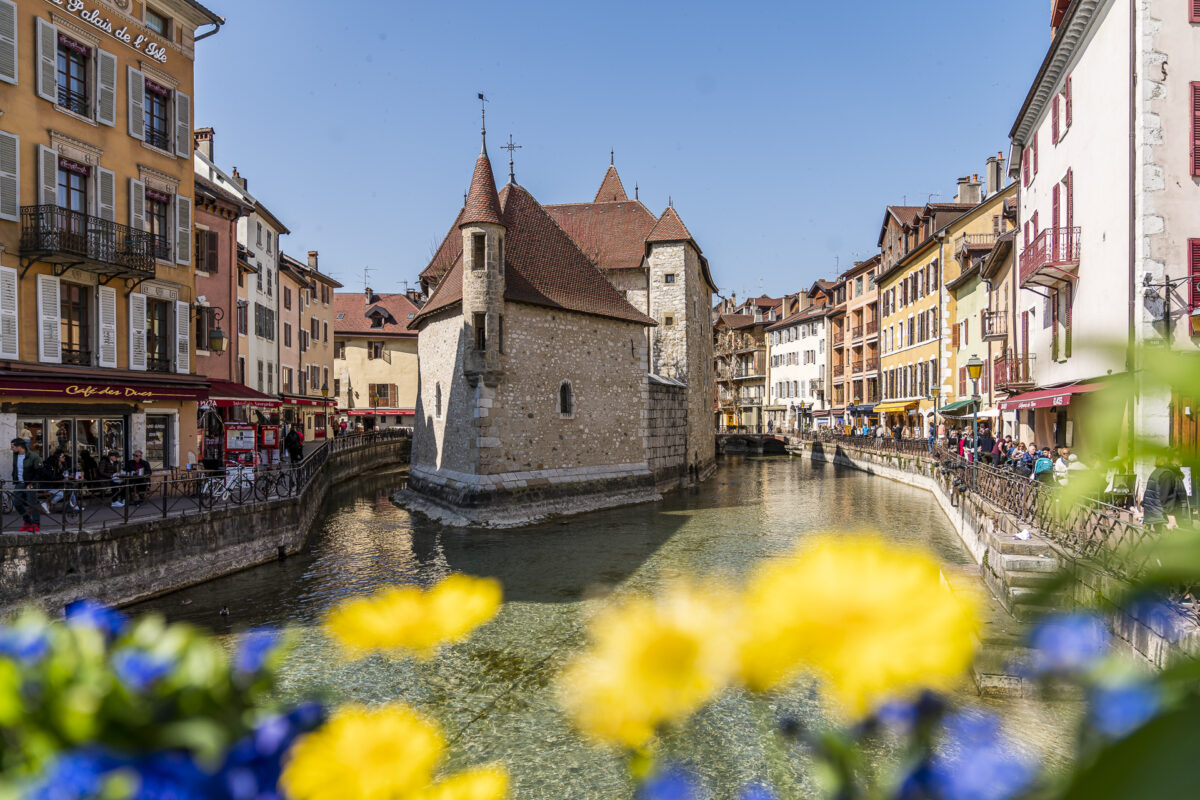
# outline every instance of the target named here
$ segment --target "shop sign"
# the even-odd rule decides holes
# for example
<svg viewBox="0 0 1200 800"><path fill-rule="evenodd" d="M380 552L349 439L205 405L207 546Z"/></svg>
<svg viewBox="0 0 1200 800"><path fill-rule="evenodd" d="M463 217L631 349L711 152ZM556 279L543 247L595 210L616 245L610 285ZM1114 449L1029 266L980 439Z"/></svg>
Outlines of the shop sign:
<svg viewBox="0 0 1200 800"><path fill-rule="evenodd" d="M225 451L242 452L253 452L256 448L256 427L251 424L245 423L225 422Z"/></svg>
<svg viewBox="0 0 1200 800"><path fill-rule="evenodd" d="M267 449L277 448L279 445L279 427L274 425L262 425L260 431L260 439L262 448Z"/></svg>
<svg viewBox="0 0 1200 800"><path fill-rule="evenodd" d="M165 47L152 41L147 36L129 31L128 25L115 29L113 22L96 8L88 9L83 0L46 0L51 4L79 17L83 21L104 32L154 61L163 64L167 63L167 51Z"/></svg>

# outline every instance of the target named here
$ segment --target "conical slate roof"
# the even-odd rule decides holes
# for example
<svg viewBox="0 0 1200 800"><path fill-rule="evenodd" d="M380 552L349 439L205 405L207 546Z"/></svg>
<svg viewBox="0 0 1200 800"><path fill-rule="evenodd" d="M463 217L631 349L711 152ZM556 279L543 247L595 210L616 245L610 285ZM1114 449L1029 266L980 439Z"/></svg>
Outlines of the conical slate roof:
<svg viewBox="0 0 1200 800"><path fill-rule="evenodd" d="M601 185L593 201L594 203L627 201L628 199L618 174L614 166L610 165L606 172Z"/></svg>
<svg viewBox="0 0 1200 800"><path fill-rule="evenodd" d="M485 223L502 224L500 205L490 161L485 149L477 159L460 225L475 223Z"/></svg>

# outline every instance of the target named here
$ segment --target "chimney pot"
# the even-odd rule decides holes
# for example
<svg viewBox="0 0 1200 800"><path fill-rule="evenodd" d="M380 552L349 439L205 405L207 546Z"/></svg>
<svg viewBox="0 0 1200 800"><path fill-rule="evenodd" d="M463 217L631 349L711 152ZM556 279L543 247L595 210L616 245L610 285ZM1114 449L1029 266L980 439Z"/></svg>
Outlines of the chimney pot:
<svg viewBox="0 0 1200 800"><path fill-rule="evenodd" d="M308 265L311 269L316 270L318 269L318 251L315 250L307 252L307 259Z"/></svg>
<svg viewBox="0 0 1200 800"><path fill-rule="evenodd" d="M194 133L194 145L208 160L213 161L213 156L214 138L215 134L214 129L210 127L196 129Z"/></svg>

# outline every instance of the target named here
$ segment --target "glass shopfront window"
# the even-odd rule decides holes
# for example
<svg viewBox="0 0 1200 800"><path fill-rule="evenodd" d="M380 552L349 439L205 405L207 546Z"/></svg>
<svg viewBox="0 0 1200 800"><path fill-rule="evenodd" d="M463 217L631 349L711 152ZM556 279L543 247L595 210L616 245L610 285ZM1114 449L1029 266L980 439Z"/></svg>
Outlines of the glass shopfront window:
<svg viewBox="0 0 1200 800"><path fill-rule="evenodd" d="M168 415L146 415L146 445L144 453L146 460L154 469L162 469L173 466L172 462L173 444L172 439L173 417Z"/></svg>
<svg viewBox="0 0 1200 800"><path fill-rule="evenodd" d="M122 418L53 418L23 417L18 420L18 435L29 441L29 449L47 460L60 450L67 453L72 471L84 471L90 479L104 453L115 450L122 464L126 457L126 421Z"/></svg>

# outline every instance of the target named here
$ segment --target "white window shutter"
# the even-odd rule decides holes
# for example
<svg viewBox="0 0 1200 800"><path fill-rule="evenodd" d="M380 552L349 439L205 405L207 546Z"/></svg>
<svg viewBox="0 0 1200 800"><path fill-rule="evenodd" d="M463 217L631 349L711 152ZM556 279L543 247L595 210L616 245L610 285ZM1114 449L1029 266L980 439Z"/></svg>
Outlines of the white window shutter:
<svg viewBox="0 0 1200 800"><path fill-rule="evenodd" d="M177 194L175 200L176 234L175 250L176 254L176 263L180 265L190 265L192 245L191 237L192 219L192 200Z"/></svg>
<svg viewBox="0 0 1200 800"><path fill-rule="evenodd" d="M19 221L20 217L20 140L18 135L0 131L0 220Z"/></svg>
<svg viewBox="0 0 1200 800"><path fill-rule="evenodd" d="M192 121L190 96L177 90L174 94L175 146L176 154L180 157L189 157L193 149Z"/></svg>
<svg viewBox="0 0 1200 800"><path fill-rule="evenodd" d="M127 73L127 90L128 128L130 137L145 141L145 75L140 71L128 66Z"/></svg>
<svg viewBox="0 0 1200 800"><path fill-rule="evenodd" d="M111 127L115 126L116 118L116 101L118 64L116 56L106 51L97 49L95 74L96 78L96 122Z"/></svg>
<svg viewBox="0 0 1200 800"><path fill-rule="evenodd" d="M19 356L18 274L15 268L0 267L0 359L18 360Z"/></svg>
<svg viewBox="0 0 1200 800"><path fill-rule="evenodd" d="M98 317L99 339L98 362L99 367L117 368L117 296L115 287L101 286L98 290Z"/></svg>
<svg viewBox="0 0 1200 800"><path fill-rule="evenodd" d="M58 278L51 275L39 274L37 278L37 297L39 317L39 361L43 363L61 363L60 283Z"/></svg>
<svg viewBox="0 0 1200 800"><path fill-rule="evenodd" d="M190 334L190 313L191 307L189 303L177 300L176 305L175 340L176 344L175 372L185 374L190 373L190 351L191 347Z"/></svg>
<svg viewBox="0 0 1200 800"><path fill-rule="evenodd" d="M139 293L130 293L129 298L129 370L146 371L147 367L146 318L146 295Z"/></svg>
<svg viewBox="0 0 1200 800"><path fill-rule="evenodd" d="M0 0L0 80L14 85L18 83L18 57L17 8L14 0Z"/></svg>
<svg viewBox="0 0 1200 800"><path fill-rule="evenodd" d="M57 184L58 180L58 155L56 151L43 145L38 145L39 183L38 204L44 206L57 206L58 194Z"/></svg>
<svg viewBox="0 0 1200 800"><path fill-rule="evenodd" d="M37 78L35 90L38 96L51 102L57 103L57 62L58 32L57 27L41 17L37 17L37 48Z"/></svg>
<svg viewBox="0 0 1200 800"><path fill-rule="evenodd" d="M145 232L145 188L144 183L131 178L129 184L129 201L130 205L129 220L129 227L136 231Z"/></svg>
<svg viewBox="0 0 1200 800"><path fill-rule="evenodd" d="M112 222L116 222L115 211L115 176L112 171L102 168L97 168L98 210L98 216L102 219Z"/></svg>

